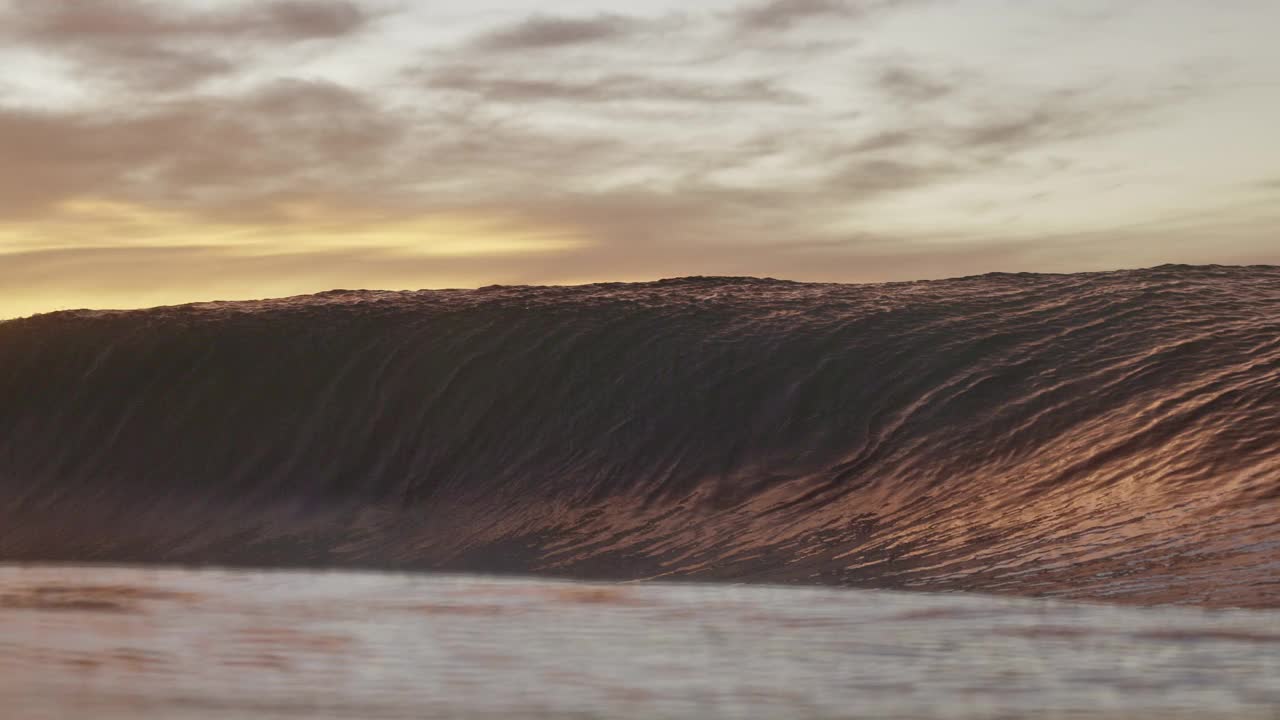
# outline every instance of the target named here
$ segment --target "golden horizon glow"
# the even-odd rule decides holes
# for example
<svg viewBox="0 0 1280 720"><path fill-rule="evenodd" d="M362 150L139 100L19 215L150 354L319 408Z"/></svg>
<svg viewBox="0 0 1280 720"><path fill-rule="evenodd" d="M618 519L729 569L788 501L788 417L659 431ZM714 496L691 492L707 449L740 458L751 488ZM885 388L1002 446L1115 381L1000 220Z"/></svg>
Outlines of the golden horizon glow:
<svg viewBox="0 0 1280 720"><path fill-rule="evenodd" d="M514 257L570 251L588 243L571 229L525 223L480 213L440 212L419 215L332 206L310 201L293 201L269 207L269 218L256 221L203 218L193 213L102 199L80 198L61 202L51 212L34 219L0 221L0 260L35 251L53 256L61 252L82 254L95 247L161 253L216 248L219 262L269 262L279 257L295 261L300 255L350 252L354 249L365 255L376 255L388 264L432 259L479 259L491 256ZM0 295L0 320L60 309L122 309L223 300L248 300L312 293L341 287L362 288L359 272L345 273L339 261L334 267L297 274L282 272L275 278L197 277L177 286L106 288L55 286L43 292L23 289L16 282L9 287L19 292ZM485 284L483 274L445 273L432 273L435 286L470 287ZM397 289L418 289L408 278ZM194 291L192 283L205 286Z"/></svg>
<svg viewBox="0 0 1280 720"><path fill-rule="evenodd" d="M274 254L284 242L315 249L370 247L422 256L457 257L548 252L571 250L587 243L567 228L519 226L515 221L476 213L447 212L402 216L361 209L294 201L272 206L276 220L240 221L203 218L191 212L150 208L143 205L105 199L79 198L60 202L49 214L33 220L0 221L0 246L9 250L35 248L50 250L90 247L96 245L165 247L222 246L244 254Z"/></svg>

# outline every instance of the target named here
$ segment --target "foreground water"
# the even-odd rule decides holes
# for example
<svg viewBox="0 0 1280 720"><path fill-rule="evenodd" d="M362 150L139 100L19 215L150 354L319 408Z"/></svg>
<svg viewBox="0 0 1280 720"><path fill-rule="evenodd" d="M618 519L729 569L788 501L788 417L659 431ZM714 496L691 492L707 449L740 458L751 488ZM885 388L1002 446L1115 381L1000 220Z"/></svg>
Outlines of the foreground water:
<svg viewBox="0 0 1280 720"><path fill-rule="evenodd" d="M471 291L349 292L249 303L214 303L129 312L71 311L0 323L0 560L227 563L260 566L349 566L530 573L588 578L681 578L956 590L1214 606L1280 607L1280 267L1170 267L1073 275L995 275L931 282L847 286L719 277L561 288L495 287Z"/></svg>
<svg viewBox="0 0 1280 720"><path fill-rule="evenodd" d="M487 718L736 718L1241 718L1272 719L1280 715L1280 615L1271 612L1105 606L954 594L687 584L600 584L462 576L60 567L0 567L0 700L7 717L206 720L241 718L461 719Z"/></svg>

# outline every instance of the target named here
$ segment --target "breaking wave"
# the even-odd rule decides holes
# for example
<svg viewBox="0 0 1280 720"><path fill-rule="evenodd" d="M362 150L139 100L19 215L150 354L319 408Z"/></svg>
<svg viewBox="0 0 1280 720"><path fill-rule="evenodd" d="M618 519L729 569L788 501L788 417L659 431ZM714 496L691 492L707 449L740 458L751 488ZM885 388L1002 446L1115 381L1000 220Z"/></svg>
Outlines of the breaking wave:
<svg viewBox="0 0 1280 720"><path fill-rule="evenodd" d="M197 304L140 311L59 312L0 323L0 560L211 563L526 572L597 578L689 578L999 592L1152 602L1280 607L1280 267L1165 266L1147 270L1067 275L995 274L954 280L866 285L816 284L745 278L690 278L649 283L409 292L336 291L284 300Z"/></svg>

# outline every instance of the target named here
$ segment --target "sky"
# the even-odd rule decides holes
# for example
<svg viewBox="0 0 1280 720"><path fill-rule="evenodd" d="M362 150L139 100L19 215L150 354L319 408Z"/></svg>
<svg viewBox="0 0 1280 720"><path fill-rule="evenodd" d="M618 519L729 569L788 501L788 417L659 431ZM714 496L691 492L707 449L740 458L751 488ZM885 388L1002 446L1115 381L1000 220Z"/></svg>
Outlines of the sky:
<svg viewBox="0 0 1280 720"><path fill-rule="evenodd" d="M417 0L0 0L0 318L78 307L110 308L292 295L338 288L406 289L643 280L692 275L743 275L850 282L926 279L997 271L1076 272L1180 263L1280 263L1280 3L1269 0L726 0L622 2L618 0Z"/></svg>

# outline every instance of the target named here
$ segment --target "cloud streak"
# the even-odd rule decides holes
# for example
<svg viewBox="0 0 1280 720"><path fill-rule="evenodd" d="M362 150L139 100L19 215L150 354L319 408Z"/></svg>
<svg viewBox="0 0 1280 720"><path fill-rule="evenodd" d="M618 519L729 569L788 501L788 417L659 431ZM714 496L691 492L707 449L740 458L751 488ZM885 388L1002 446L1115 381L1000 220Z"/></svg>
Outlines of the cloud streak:
<svg viewBox="0 0 1280 720"><path fill-rule="evenodd" d="M909 4L914 0L765 0L738 8L732 16L738 30L747 33L768 32L772 33L789 31L810 22L860 20L872 15L889 11Z"/></svg>
<svg viewBox="0 0 1280 720"><path fill-rule="evenodd" d="M125 88L155 92L176 92L237 71L242 60L234 51L350 37L369 26L375 14L348 0L277 0L214 10L187 9L179 3L148 3L137 0L10 0L9 5L0 5L0 40L42 53L51 53L76 63L80 77L101 80Z"/></svg>
<svg viewBox="0 0 1280 720"><path fill-rule="evenodd" d="M233 39L243 37L266 38L292 42L344 36L359 30L368 22L370 15L352 2L341 0L318 0L311 2L280 0L239 6L232 10L204 10L175 8L172 4L143 3L138 0L14 0L11 9L3 15L11 32L35 42L56 45L76 43L107 44L124 41Z"/></svg>
<svg viewBox="0 0 1280 720"><path fill-rule="evenodd" d="M842 0L768 0L761 3L743 8L736 13L736 22L739 29L747 31L785 31L802 22L825 18L848 16L856 11L855 6Z"/></svg>
<svg viewBox="0 0 1280 720"><path fill-rule="evenodd" d="M582 18L542 15L536 15L515 23L487 31L470 43L473 49L490 52L508 52L570 47L620 40L636 34L646 25L635 18L611 13Z"/></svg>
<svg viewBox="0 0 1280 720"><path fill-rule="evenodd" d="M462 65L440 70L428 76L427 83L432 88L470 93L491 102L513 103L560 102L589 103L631 101L658 103L686 103L709 104L738 103L803 103L802 94L782 88L776 80L769 78L749 78L727 82L714 82L626 73L614 73L581 77L517 77L507 74L491 74L474 65Z"/></svg>

